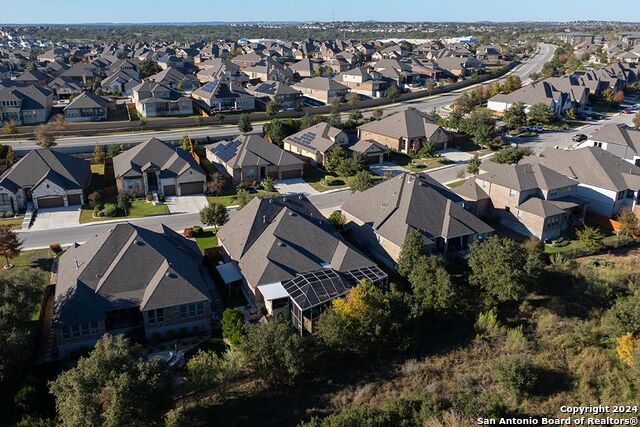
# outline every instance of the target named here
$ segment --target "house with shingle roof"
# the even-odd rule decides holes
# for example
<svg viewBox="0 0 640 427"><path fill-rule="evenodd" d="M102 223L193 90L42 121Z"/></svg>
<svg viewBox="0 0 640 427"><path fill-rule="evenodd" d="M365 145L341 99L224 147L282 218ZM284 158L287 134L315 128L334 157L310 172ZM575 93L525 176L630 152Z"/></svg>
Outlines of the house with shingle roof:
<svg viewBox="0 0 640 427"><path fill-rule="evenodd" d="M71 122L94 121L102 121L107 119L108 111L115 109L115 102L111 99L97 95L92 92L85 92L72 100L64 109L64 114L65 120Z"/></svg>
<svg viewBox="0 0 640 427"><path fill-rule="evenodd" d="M18 125L23 125L43 123L49 119L53 106L53 92L46 88L31 85L29 86L19 86L3 88L0 89L0 124L7 122L13 121Z"/></svg>
<svg viewBox="0 0 640 427"><path fill-rule="evenodd" d="M276 145L267 142L260 135L242 135L230 141L223 141L207 145L205 149L207 159L225 171L227 175L231 177L234 184L246 181L259 181L268 177L275 179L302 178L304 162L300 159Z"/></svg>
<svg viewBox="0 0 640 427"><path fill-rule="evenodd" d="M584 204L589 212L610 218L615 217L620 210L626 209L635 211L639 201L640 183L640 168L613 154L598 147L586 147L574 150L566 150L546 149L537 156L526 156L520 163L540 164L556 171L578 182L574 197Z"/></svg>
<svg viewBox="0 0 640 427"><path fill-rule="evenodd" d="M425 174L402 173L363 192L354 192L341 208L347 222L346 226L354 238L362 247L366 247L380 260L391 267L397 262L407 233L413 230L418 231L422 236L427 252L445 254L450 251L465 250L472 242L489 237L494 229L465 209L464 200L452 191Z"/></svg>
<svg viewBox="0 0 640 427"><path fill-rule="evenodd" d="M586 147L599 147L637 166L640 166L640 129L617 123L619 124L606 124L594 132L589 138L578 145L579 148Z"/></svg>
<svg viewBox="0 0 640 427"><path fill-rule="evenodd" d="M150 81L145 79L144 81L132 89L132 98L136 106L138 113L144 117L161 117L166 116L189 115L193 115L193 106L192 99L183 95L179 92L159 83Z"/></svg>
<svg viewBox="0 0 640 427"><path fill-rule="evenodd" d="M578 182L548 167L538 164L524 164L514 165L486 162L483 166L480 174L469 180L467 187L460 190L453 189L466 200L472 184L481 198L481 192L487 195L490 204L483 205L486 210L476 212L481 216L492 215L500 220L500 224L526 236L544 240L556 238L577 224L583 222L585 207L576 197Z"/></svg>
<svg viewBox="0 0 640 427"><path fill-rule="evenodd" d="M264 81L247 87L246 89L248 93L261 100L266 104L270 100L276 101L282 110L298 108L301 104L301 93L288 85L277 81Z"/></svg>
<svg viewBox="0 0 640 427"><path fill-rule="evenodd" d="M39 149L31 151L0 176L0 210L16 212L26 209L28 203L32 202L35 210L42 208L62 207L83 204L86 199L85 194L91 174L89 162L56 150L44 149Z"/></svg>
<svg viewBox="0 0 640 427"><path fill-rule="evenodd" d="M538 82L520 88L508 94L499 94L492 97L488 100L487 108L494 111L502 113L509 108L515 103L519 102L524 104L526 112L535 104L543 104L552 109L557 116L563 116L564 112L572 108L572 100L569 94L558 89L554 85L547 81Z"/></svg>
<svg viewBox="0 0 640 427"><path fill-rule="evenodd" d="M342 102L349 91L349 87L346 86L333 79L325 77L312 77L310 78L306 78L300 82L294 84L292 87L302 93L306 97L322 102L326 104L330 104L334 101Z"/></svg>
<svg viewBox="0 0 640 427"><path fill-rule="evenodd" d="M336 128L325 122L322 122L287 137L283 141L283 148L297 155L310 159L312 163L324 164L325 160L331 151L339 146L346 147L349 141L348 135L340 129Z"/></svg>
<svg viewBox="0 0 640 427"><path fill-rule="evenodd" d="M228 77L222 76L220 79L211 81L193 91L191 95L198 107L210 113L217 111L240 110L251 110L255 109L255 97L242 88L234 85Z"/></svg>
<svg viewBox="0 0 640 427"><path fill-rule="evenodd" d="M433 142L438 149L446 148L452 139L451 135L434 121L429 115L416 109L409 108L381 119L369 122L358 127L358 139L370 139L388 147L392 150L405 153L416 152L428 141Z"/></svg>
<svg viewBox="0 0 640 427"><path fill-rule="evenodd" d="M310 201L303 194L283 197L267 199L255 198L233 216L219 231L218 236L222 249L223 259L228 263L222 268L235 270L248 301L259 310L264 308L268 317L289 319L301 334L313 333L316 318L334 299L345 295L362 279L383 287L387 284L387 275L374 263L346 242Z"/></svg>
<svg viewBox="0 0 640 427"><path fill-rule="evenodd" d="M150 138L147 142L136 145L113 158L113 165L118 191L130 191L140 195L155 193L166 196L178 196L205 193L206 174L190 153L181 148L155 138Z"/></svg>
<svg viewBox="0 0 640 427"><path fill-rule="evenodd" d="M183 330L190 334L210 333L212 329L212 302L221 300L212 281L201 260L202 256L196 244L163 225L158 232L128 223L115 225L112 229L97 235L82 245L74 244L59 257L55 289L52 328L55 339L55 351L60 359L67 357L75 350L90 348L106 333L117 334L140 332L148 339Z"/></svg>

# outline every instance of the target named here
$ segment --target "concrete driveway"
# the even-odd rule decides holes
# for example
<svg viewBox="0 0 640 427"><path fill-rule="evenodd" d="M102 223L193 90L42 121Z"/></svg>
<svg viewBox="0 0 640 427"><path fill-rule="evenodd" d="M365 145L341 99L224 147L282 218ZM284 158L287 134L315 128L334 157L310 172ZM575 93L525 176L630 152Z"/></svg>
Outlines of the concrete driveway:
<svg viewBox="0 0 640 427"><path fill-rule="evenodd" d="M198 213L204 207L208 206L208 201L205 195L190 195L188 196L177 196L167 197L166 202L167 206L169 210L172 214L179 213Z"/></svg>
<svg viewBox="0 0 640 427"><path fill-rule="evenodd" d="M302 194L307 196L311 196L319 194L319 192L301 178L292 178L294 179L278 180L273 183L275 187L278 192L283 195L298 194Z"/></svg>
<svg viewBox="0 0 640 427"><path fill-rule="evenodd" d="M382 176L389 172L394 176L396 176L400 174L408 171L408 170L394 163L388 162L376 164L369 164L369 168L371 172L376 174Z"/></svg>
<svg viewBox="0 0 640 427"><path fill-rule="evenodd" d="M455 149L447 149L439 152L442 156L454 162L458 163L462 163L466 162L474 156L467 152L463 152Z"/></svg>
<svg viewBox="0 0 640 427"><path fill-rule="evenodd" d="M55 229L75 227L79 225L79 220L81 207L79 205L75 206L58 208L47 208L38 210L33 223L30 229L32 231L50 230Z"/></svg>

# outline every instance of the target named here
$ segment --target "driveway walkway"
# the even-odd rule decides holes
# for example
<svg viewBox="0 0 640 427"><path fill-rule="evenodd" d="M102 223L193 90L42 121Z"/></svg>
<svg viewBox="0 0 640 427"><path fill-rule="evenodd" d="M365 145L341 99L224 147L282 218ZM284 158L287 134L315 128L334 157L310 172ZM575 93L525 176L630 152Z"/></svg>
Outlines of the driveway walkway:
<svg viewBox="0 0 640 427"><path fill-rule="evenodd" d="M38 210L33 223L30 229L32 231L50 230L55 229L75 227L79 226L79 220L81 207L79 206L74 206L58 208L47 208Z"/></svg>
<svg viewBox="0 0 640 427"><path fill-rule="evenodd" d="M369 164L369 168L371 172L381 176L385 176L385 173L390 172L392 176L396 176L400 174L408 171L408 170L394 163L388 162L376 164Z"/></svg>
<svg viewBox="0 0 640 427"><path fill-rule="evenodd" d="M275 187L278 192L283 195L298 194L302 194L307 196L311 196L319 194L319 192L301 178L292 178L294 179L278 180L274 182Z"/></svg>
<svg viewBox="0 0 640 427"><path fill-rule="evenodd" d="M458 163L463 163L469 161L473 157L470 153L461 151L454 149L447 149L445 150L439 151L439 154L451 161Z"/></svg>
<svg viewBox="0 0 640 427"><path fill-rule="evenodd" d="M167 206L171 214L182 213L199 213L202 208L208 206L208 201L205 195L191 195L189 196L177 196L167 197L166 202Z"/></svg>

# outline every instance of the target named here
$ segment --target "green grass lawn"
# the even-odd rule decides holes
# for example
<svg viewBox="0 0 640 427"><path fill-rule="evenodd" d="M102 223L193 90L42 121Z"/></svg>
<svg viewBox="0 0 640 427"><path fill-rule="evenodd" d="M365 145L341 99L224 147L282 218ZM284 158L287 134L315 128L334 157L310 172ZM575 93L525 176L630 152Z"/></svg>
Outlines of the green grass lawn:
<svg viewBox="0 0 640 427"><path fill-rule="evenodd" d="M442 166L448 165L453 163L452 161L444 157L425 158L419 159L414 159L410 156L404 153L392 152L390 155L390 161L406 169L411 172L421 172Z"/></svg>
<svg viewBox="0 0 640 427"><path fill-rule="evenodd" d="M205 250L211 248L218 246L218 238L212 230L205 230L201 236L195 238L197 244L201 251L204 256Z"/></svg>
<svg viewBox="0 0 640 427"><path fill-rule="evenodd" d="M237 191L233 188L228 188L223 190L219 196L214 196L210 195L206 196L210 204L215 203L221 204L226 207L233 206L238 204L237 197ZM275 192L267 192L263 190L259 190L255 193L249 193L250 200L256 197L268 198L275 197L279 197L281 193Z"/></svg>
<svg viewBox="0 0 640 427"><path fill-rule="evenodd" d="M345 188L349 186L349 178L326 172L325 170L310 165L305 171L303 178L309 185L319 192L323 192L334 189ZM370 173L371 179L376 183L384 178L376 174ZM323 180L328 181L331 185L324 185Z"/></svg>
<svg viewBox="0 0 640 427"><path fill-rule="evenodd" d="M40 249L36 250L28 250L22 251L20 255L12 260L11 263L14 267L8 270L0 269L0 275L5 276L13 276L18 275L29 269L36 269L41 270L42 274L46 279L46 283L48 284L54 257L49 249ZM3 267L5 265L5 261L3 257L0 261Z"/></svg>
<svg viewBox="0 0 640 427"><path fill-rule="evenodd" d="M156 205L149 203L144 199L135 199L129 211L129 215L125 216L103 217L94 218L93 213L93 209L84 205L80 213L80 223L82 224L90 222L111 220L129 218L139 218L143 217L168 214L170 209L164 204ZM114 203L114 200L108 200L109 203Z"/></svg>
<svg viewBox="0 0 640 427"><path fill-rule="evenodd" d="M22 218L6 218L4 219L0 219L0 226L8 226L13 230L20 229L22 224L23 220Z"/></svg>
<svg viewBox="0 0 640 427"><path fill-rule="evenodd" d="M446 184L447 187L451 188L455 188L460 186L466 182L468 180L466 179L463 179L459 180Z"/></svg>
<svg viewBox="0 0 640 427"><path fill-rule="evenodd" d="M561 247L557 247L550 245L545 245L544 252L548 254L563 253L569 251L582 249L586 248L583 242L579 240L571 240L569 245Z"/></svg>

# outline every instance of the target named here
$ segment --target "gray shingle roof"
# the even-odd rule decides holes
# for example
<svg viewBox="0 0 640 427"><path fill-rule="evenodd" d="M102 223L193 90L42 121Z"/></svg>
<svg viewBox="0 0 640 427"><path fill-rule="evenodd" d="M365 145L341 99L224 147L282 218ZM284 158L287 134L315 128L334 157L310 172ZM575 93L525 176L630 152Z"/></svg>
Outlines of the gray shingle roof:
<svg viewBox="0 0 640 427"><path fill-rule="evenodd" d="M497 184L501 186L521 191L540 189L545 191L573 186L578 184L578 182L569 178L562 174L543 165L537 164L526 164L512 165L489 162L483 165L482 169L487 171L477 176L477 179L483 180Z"/></svg>
<svg viewBox="0 0 640 427"><path fill-rule="evenodd" d="M269 165L284 166L298 166L302 168L303 161L274 144L270 144L258 135L242 135L231 141L223 141L209 145L205 148L210 151L222 161L234 169L246 166L265 166Z"/></svg>
<svg viewBox="0 0 640 427"><path fill-rule="evenodd" d="M380 120L372 121L363 125L359 126L359 129L381 135L397 138L430 138L441 127L436 124L428 114L415 109L407 109L386 117Z"/></svg>
<svg viewBox="0 0 640 427"><path fill-rule="evenodd" d="M130 176L132 172L136 175L140 175L144 166L150 163L158 166L161 170L161 177L174 177L179 176L187 170L192 169L204 174L204 172L189 153L181 148L174 146L155 138L152 138L146 142L139 144L113 158L115 177Z"/></svg>
<svg viewBox="0 0 640 427"><path fill-rule="evenodd" d="M591 140L628 147L636 153L640 153L640 129L635 128L631 128L623 124L608 124L599 128L595 133L590 136Z"/></svg>
<svg viewBox="0 0 640 427"><path fill-rule="evenodd" d="M315 125L287 137L282 141L301 148L307 151L314 151L321 153L327 153L336 144L335 139L338 134L342 132L340 129L336 128L325 122L322 122Z"/></svg>

